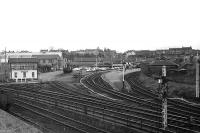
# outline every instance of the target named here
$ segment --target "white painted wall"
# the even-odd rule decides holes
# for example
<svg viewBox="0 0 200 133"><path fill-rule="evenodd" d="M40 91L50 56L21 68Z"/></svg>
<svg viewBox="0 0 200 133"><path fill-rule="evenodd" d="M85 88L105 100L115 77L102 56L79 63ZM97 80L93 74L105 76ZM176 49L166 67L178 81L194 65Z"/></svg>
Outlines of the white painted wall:
<svg viewBox="0 0 200 133"><path fill-rule="evenodd" d="M23 72L26 72L26 79L30 78L34 78L32 76L32 72L36 73L35 74L34 77L35 75L34 79L36 79L38 77L37 72L37 70L12 70L12 74L11 78L14 79L24 79L23 74ZM15 78L15 72L17 72L17 78Z"/></svg>

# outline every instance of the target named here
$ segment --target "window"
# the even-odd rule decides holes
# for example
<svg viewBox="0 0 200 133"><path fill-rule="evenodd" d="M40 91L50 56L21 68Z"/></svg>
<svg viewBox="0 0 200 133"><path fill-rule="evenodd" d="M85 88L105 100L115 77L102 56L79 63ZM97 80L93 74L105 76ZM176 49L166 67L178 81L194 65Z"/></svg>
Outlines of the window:
<svg viewBox="0 0 200 133"><path fill-rule="evenodd" d="M34 78L35 77L35 73L33 71L32 73L32 77Z"/></svg>
<svg viewBox="0 0 200 133"><path fill-rule="evenodd" d="M43 63L45 63L45 59L43 59Z"/></svg>
<svg viewBox="0 0 200 133"><path fill-rule="evenodd" d="M52 63L54 61L51 59L49 59L49 63Z"/></svg>
<svg viewBox="0 0 200 133"><path fill-rule="evenodd" d="M26 78L26 72L23 72L23 78Z"/></svg>
<svg viewBox="0 0 200 133"><path fill-rule="evenodd" d="M25 66L21 65L23 66L20 66L20 70L25 70Z"/></svg>
<svg viewBox="0 0 200 133"><path fill-rule="evenodd" d="M17 78L17 72L14 72L14 77Z"/></svg>

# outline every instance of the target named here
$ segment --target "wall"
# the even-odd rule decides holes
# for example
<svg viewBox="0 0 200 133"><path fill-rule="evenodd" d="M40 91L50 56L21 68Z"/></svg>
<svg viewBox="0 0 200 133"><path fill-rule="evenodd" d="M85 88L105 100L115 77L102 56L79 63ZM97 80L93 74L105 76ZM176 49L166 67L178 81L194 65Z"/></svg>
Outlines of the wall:
<svg viewBox="0 0 200 133"><path fill-rule="evenodd" d="M32 72L36 73L35 74L34 80L35 79L39 78L38 77L37 72L37 70L12 70L12 74L11 77L12 79L24 79L23 76L23 72L26 72L26 79L28 79L31 78L29 79L34 78L32 76ZM15 78L15 77L14 73L17 72L17 78Z"/></svg>

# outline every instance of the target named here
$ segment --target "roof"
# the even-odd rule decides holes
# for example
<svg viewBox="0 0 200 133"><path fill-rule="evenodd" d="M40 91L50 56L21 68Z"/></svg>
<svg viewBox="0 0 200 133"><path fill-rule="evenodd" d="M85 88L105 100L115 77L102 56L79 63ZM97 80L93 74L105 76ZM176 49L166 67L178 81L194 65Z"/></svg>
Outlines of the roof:
<svg viewBox="0 0 200 133"><path fill-rule="evenodd" d="M32 55L32 57L39 59L57 59L61 57L57 54L42 54L40 55Z"/></svg>
<svg viewBox="0 0 200 133"><path fill-rule="evenodd" d="M8 62L11 63L38 63L38 59L36 58L9 58Z"/></svg>
<svg viewBox="0 0 200 133"><path fill-rule="evenodd" d="M179 66L179 65L173 62L166 60L161 60L153 62L149 65L154 66Z"/></svg>
<svg viewBox="0 0 200 133"><path fill-rule="evenodd" d="M29 54L25 55L21 54L22 55L9 55L9 58L31 58L33 56L31 55L27 55Z"/></svg>

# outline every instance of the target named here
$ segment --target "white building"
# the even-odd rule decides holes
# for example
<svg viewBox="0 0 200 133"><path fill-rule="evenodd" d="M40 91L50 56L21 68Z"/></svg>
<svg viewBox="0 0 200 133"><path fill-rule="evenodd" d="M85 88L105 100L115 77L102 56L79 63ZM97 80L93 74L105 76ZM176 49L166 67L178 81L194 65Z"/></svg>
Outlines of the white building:
<svg viewBox="0 0 200 133"><path fill-rule="evenodd" d="M24 81L38 79L38 59L36 58L9 58L10 74L10 79L14 79L17 82L22 82Z"/></svg>

